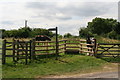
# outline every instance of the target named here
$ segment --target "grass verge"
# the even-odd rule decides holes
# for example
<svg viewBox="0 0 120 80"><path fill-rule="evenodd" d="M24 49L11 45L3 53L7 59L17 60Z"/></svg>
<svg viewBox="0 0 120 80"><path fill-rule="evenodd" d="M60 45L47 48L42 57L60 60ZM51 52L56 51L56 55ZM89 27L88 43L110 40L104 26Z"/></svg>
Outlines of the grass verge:
<svg viewBox="0 0 120 80"><path fill-rule="evenodd" d="M100 69L102 66L108 64L107 62L101 59L97 59L93 57L88 56L76 55L61 55L58 60L55 60L55 57L41 59L37 60L32 63L28 65L20 64L16 64L16 65L10 62L5 65L2 66L3 74L2 73L3 78L37 78L43 76L55 75L59 75L63 74L61 75L68 73L68 74L71 73L82 73L89 72Z"/></svg>

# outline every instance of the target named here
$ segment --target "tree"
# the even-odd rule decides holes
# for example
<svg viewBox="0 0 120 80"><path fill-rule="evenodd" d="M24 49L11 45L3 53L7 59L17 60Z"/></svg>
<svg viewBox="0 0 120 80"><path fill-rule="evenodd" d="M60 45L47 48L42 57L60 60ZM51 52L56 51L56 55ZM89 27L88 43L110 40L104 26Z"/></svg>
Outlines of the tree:
<svg viewBox="0 0 120 80"><path fill-rule="evenodd" d="M32 37L35 37L37 35L46 35L50 37L53 37L54 36L54 32L53 34L52 32L45 29L39 28L34 28L32 31Z"/></svg>
<svg viewBox="0 0 120 80"><path fill-rule="evenodd" d="M69 33L66 33L64 36L64 38L71 38L73 36Z"/></svg>
<svg viewBox="0 0 120 80"><path fill-rule="evenodd" d="M114 24L112 23L116 22L116 20L110 19L96 18L91 21L93 22L88 22L88 24L87 28L94 34L102 35L103 34L109 33L111 30L112 32L112 30L114 26Z"/></svg>
<svg viewBox="0 0 120 80"><path fill-rule="evenodd" d="M5 36L5 29L0 29L0 38L4 38Z"/></svg>
<svg viewBox="0 0 120 80"><path fill-rule="evenodd" d="M25 38L30 37L31 31L32 31L31 28L27 27L22 27L24 28L21 28L17 31L19 32L18 36L21 38Z"/></svg>
<svg viewBox="0 0 120 80"><path fill-rule="evenodd" d="M118 21L117 26L114 27L114 31L115 30L117 34L120 34L120 21L119 23Z"/></svg>
<svg viewBox="0 0 120 80"><path fill-rule="evenodd" d="M87 28L84 28L84 27L79 30L79 35L80 37L84 37L88 35L97 35L101 36L106 37L117 39L119 39L120 38L119 34L120 36L120 23L118 22L117 21L117 20L110 18L111 19L106 18L108 19L101 18L97 18L96 16L96 18L91 21L93 22L88 22Z"/></svg>
<svg viewBox="0 0 120 80"><path fill-rule="evenodd" d="M88 28L83 27L81 28L80 28L79 32L79 36L81 37L85 37L84 38L89 35L90 36L92 36L92 34Z"/></svg>

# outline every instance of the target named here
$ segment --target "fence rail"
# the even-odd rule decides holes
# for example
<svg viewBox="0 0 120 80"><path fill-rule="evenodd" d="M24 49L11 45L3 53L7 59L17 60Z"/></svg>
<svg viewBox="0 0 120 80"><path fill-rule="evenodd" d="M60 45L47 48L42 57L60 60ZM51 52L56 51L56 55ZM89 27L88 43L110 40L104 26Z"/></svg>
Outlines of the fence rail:
<svg viewBox="0 0 120 80"><path fill-rule="evenodd" d="M96 42L94 39L93 44L87 44L86 40L80 39L76 39L78 40L71 39L59 40L58 42L54 41L35 41L35 39L28 41L13 40L12 42L6 41L8 40L3 40L2 51L2 63L5 64L6 62L6 57L12 57L14 62L16 62L21 59L25 59L25 63L27 64L28 63L28 59L33 60L37 57L35 56L42 55L49 55L53 54L57 55L55 54L59 55L61 53L66 53L74 51L72 52L74 53L78 53L82 54L83 53L87 53L94 54L96 49L95 50L96 46L95 48L96 44ZM12 51L11 54L10 54L6 51ZM88 47L87 45L91 45L93 47ZM57 43L57 47L56 45Z"/></svg>

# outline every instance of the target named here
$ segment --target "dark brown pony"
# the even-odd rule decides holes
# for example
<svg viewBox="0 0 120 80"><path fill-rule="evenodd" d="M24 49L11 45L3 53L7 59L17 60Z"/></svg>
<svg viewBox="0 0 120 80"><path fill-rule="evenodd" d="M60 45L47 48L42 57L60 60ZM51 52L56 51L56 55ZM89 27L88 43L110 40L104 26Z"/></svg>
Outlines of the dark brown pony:
<svg viewBox="0 0 120 80"><path fill-rule="evenodd" d="M36 41L51 41L51 40L48 36L44 35L37 35L35 38ZM38 44L39 46L39 43Z"/></svg>
<svg viewBox="0 0 120 80"><path fill-rule="evenodd" d="M35 38L36 41L47 41L45 40L51 41L51 40L48 36L44 35L37 35Z"/></svg>

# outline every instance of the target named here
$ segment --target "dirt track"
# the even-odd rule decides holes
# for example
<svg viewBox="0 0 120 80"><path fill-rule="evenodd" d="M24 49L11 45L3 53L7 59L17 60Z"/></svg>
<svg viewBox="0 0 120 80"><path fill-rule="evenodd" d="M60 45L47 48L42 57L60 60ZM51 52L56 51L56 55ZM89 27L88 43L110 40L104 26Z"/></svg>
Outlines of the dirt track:
<svg viewBox="0 0 120 80"><path fill-rule="evenodd" d="M113 64L113 66L104 66L104 69L101 69L101 71L94 72L81 74L78 74L66 75L53 76L55 75L51 76L41 77L44 78L116 78L120 77L120 71L118 75L118 64Z"/></svg>
<svg viewBox="0 0 120 80"><path fill-rule="evenodd" d="M82 74L78 75L80 74L75 75L71 75L67 76L69 75L59 76L54 76L50 78L118 78L118 71L114 71L112 72L98 72L85 74Z"/></svg>

